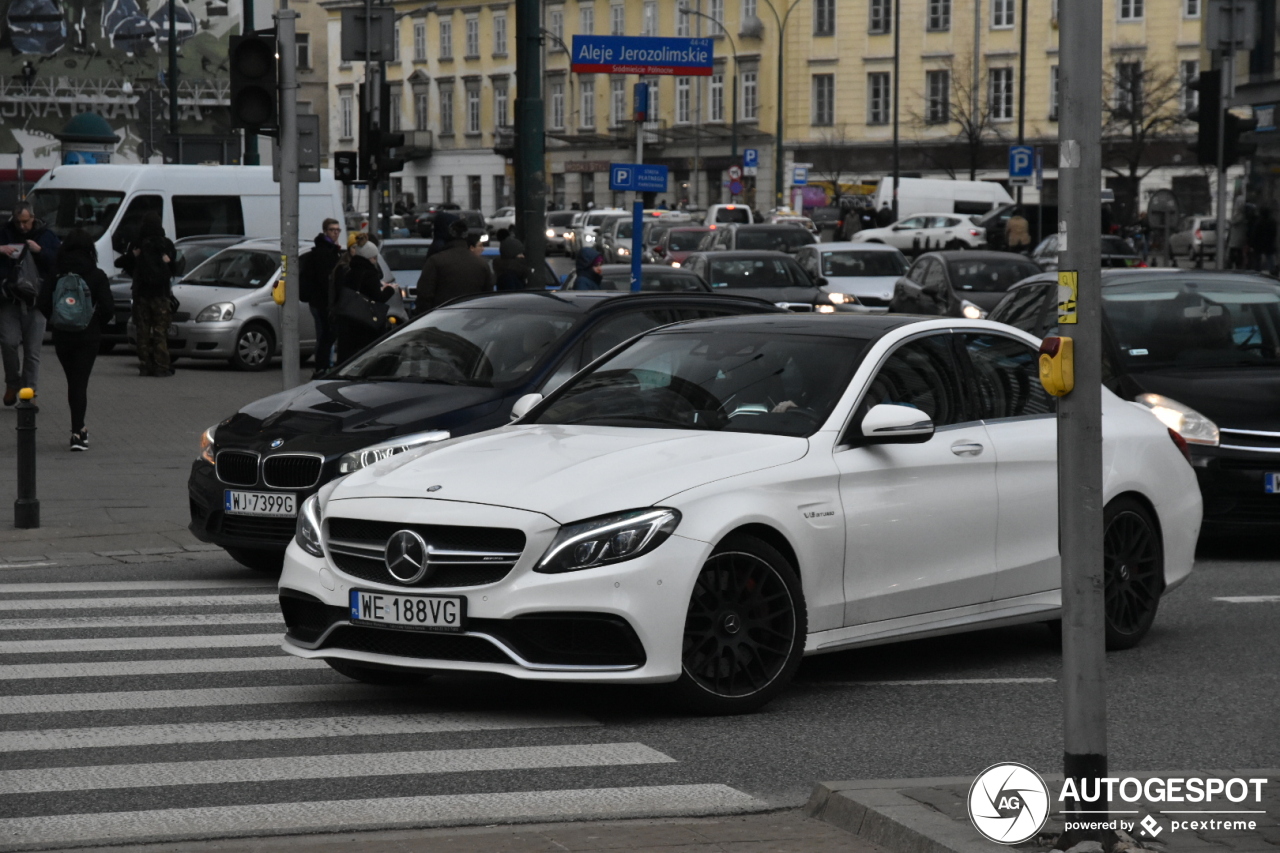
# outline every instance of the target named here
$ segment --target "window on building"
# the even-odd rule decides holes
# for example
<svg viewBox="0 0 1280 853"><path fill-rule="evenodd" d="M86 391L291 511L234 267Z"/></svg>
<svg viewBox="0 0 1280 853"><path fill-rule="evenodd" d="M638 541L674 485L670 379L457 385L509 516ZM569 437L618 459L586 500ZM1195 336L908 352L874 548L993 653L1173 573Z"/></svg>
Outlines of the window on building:
<svg viewBox="0 0 1280 853"><path fill-rule="evenodd" d="M1144 0L1118 0L1119 12L1119 16L1121 20L1139 20L1143 18L1144 12Z"/></svg>
<svg viewBox="0 0 1280 853"><path fill-rule="evenodd" d="M564 50L561 45L564 39L564 14L563 7L556 7L548 10L547 15L547 29L554 37L548 47L551 52Z"/></svg>
<svg viewBox="0 0 1280 853"><path fill-rule="evenodd" d="M657 35L658 25L658 13L656 0L646 0L643 7L642 26L642 36L652 37Z"/></svg>
<svg viewBox="0 0 1280 853"><path fill-rule="evenodd" d="M758 120L758 72L750 71L741 73L740 86L740 112L741 118L748 120Z"/></svg>
<svg viewBox="0 0 1280 853"><path fill-rule="evenodd" d="M415 22L413 26L413 60L419 62L427 60L427 49L426 26L425 22Z"/></svg>
<svg viewBox="0 0 1280 853"><path fill-rule="evenodd" d="M590 4L581 4L579 10L579 34L588 35L594 34L594 6Z"/></svg>
<svg viewBox="0 0 1280 853"><path fill-rule="evenodd" d="M951 0L928 0L928 14L927 29L934 32L949 31L951 26Z"/></svg>
<svg viewBox="0 0 1280 853"><path fill-rule="evenodd" d="M424 89L417 89L414 94L414 109L415 129L419 131L425 131L429 129L429 93Z"/></svg>
<svg viewBox="0 0 1280 853"><path fill-rule="evenodd" d="M311 69L311 54L309 33L300 33L295 33L297 67L301 69Z"/></svg>
<svg viewBox="0 0 1280 853"><path fill-rule="evenodd" d="M454 107L453 88L452 84L445 86L441 86L439 94L440 108L440 131L442 135L452 135L454 131Z"/></svg>
<svg viewBox="0 0 1280 853"><path fill-rule="evenodd" d="M1118 118L1137 118L1141 112L1143 96L1143 70L1140 62L1120 62L1116 66L1114 93L1114 107Z"/></svg>
<svg viewBox="0 0 1280 853"><path fill-rule="evenodd" d="M427 176L417 176L415 179L416 201L420 203L424 203L428 201L429 185L429 181Z"/></svg>
<svg viewBox="0 0 1280 853"><path fill-rule="evenodd" d="M708 13L714 23L711 24L711 34L716 35L725 32L724 24L725 14L725 5L724 0L709 0Z"/></svg>
<svg viewBox="0 0 1280 853"><path fill-rule="evenodd" d="M1049 79L1050 87L1049 96L1050 108L1049 117L1050 121L1058 121L1059 111L1059 65L1054 65L1050 67L1050 75Z"/></svg>
<svg viewBox="0 0 1280 853"><path fill-rule="evenodd" d="M493 19L493 54L502 56L507 54L507 17L505 13L499 13L495 12Z"/></svg>
<svg viewBox="0 0 1280 853"><path fill-rule="evenodd" d="M931 124L944 124L950 121L949 103L951 79L949 70L931 70L926 72L926 121Z"/></svg>
<svg viewBox="0 0 1280 853"><path fill-rule="evenodd" d="M892 31L892 0L870 0L869 9L869 32L873 34L886 34Z"/></svg>
<svg viewBox="0 0 1280 853"><path fill-rule="evenodd" d="M1014 116L1014 68L994 68L989 71L989 105L991 120L996 121L1011 121Z"/></svg>
<svg viewBox="0 0 1280 853"><path fill-rule="evenodd" d="M835 0L814 0L814 36L830 36L835 34Z"/></svg>
<svg viewBox="0 0 1280 853"><path fill-rule="evenodd" d="M1015 0L992 0L992 28L1000 29L1005 28L1010 28L1014 27Z"/></svg>
<svg viewBox="0 0 1280 853"><path fill-rule="evenodd" d="M468 176L468 195L469 209L474 210L478 210L482 209L482 176L476 175Z"/></svg>
<svg viewBox="0 0 1280 853"><path fill-rule="evenodd" d="M389 128L391 132L398 132L402 130L402 94L398 91L392 91L389 100Z"/></svg>
<svg viewBox="0 0 1280 853"><path fill-rule="evenodd" d="M1194 112L1198 105L1198 91L1192 88L1191 85L1199 75L1199 60L1185 60L1180 63L1180 73L1182 88L1182 107L1184 112L1189 113Z"/></svg>
<svg viewBox="0 0 1280 853"><path fill-rule="evenodd" d="M688 124L691 119L691 77L677 77L675 85L676 101L676 112L675 121L679 124Z"/></svg>
<svg viewBox="0 0 1280 853"><path fill-rule="evenodd" d="M439 25L439 54L441 59L452 59L453 55L452 36L452 20L447 18L442 18Z"/></svg>
<svg viewBox="0 0 1280 853"><path fill-rule="evenodd" d="M454 203L454 184L452 175L442 176L442 189L444 198L442 200L446 203Z"/></svg>
<svg viewBox="0 0 1280 853"><path fill-rule="evenodd" d="M1186 18L1199 18L1201 15L1201 0L1184 0L1183 13Z"/></svg>
<svg viewBox="0 0 1280 853"><path fill-rule="evenodd" d="M505 80L493 81L494 114L496 127L505 129L509 124L509 94L508 85Z"/></svg>
<svg viewBox="0 0 1280 853"><path fill-rule="evenodd" d="M890 74L886 72L874 72L868 74L868 100L867 123L871 125L883 125L889 123L890 99Z"/></svg>
<svg viewBox="0 0 1280 853"><path fill-rule="evenodd" d="M586 172L580 174L581 206L584 210L594 205L595 199L595 173Z"/></svg>
<svg viewBox="0 0 1280 853"><path fill-rule="evenodd" d="M660 125L660 117L661 111L659 95L660 94L659 83L659 79L651 77L645 79L648 89L648 107L647 120L644 125L648 129L657 129Z"/></svg>
<svg viewBox="0 0 1280 853"><path fill-rule="evenodd" d="M713 122L723 122L725 118L725 112L724 75L722 71L711 75L709 90L709 120Z"/></svg>
<svg viewBox="0 0 1280 853"><path fill-rule="evenodd" d="M595 78L583 74L579 81L580 107L580 126L587 129L594 129L596 122L596 114L595 105L596 93Z"/></svg>
<svg viewBox="0 0 1280 853"><path fill-rule="evenodd" d="M610 125L616 127L625 123L627 113L626 100L626 81L622 78L612 78L610 85Z"/></svg>
<svg viewBox="0 0 1280 853"><path fill-rule="evenodd" d="M354 99L351 93L345 92L340 94L339 100L340 118L340 137L344 139L349 139L353 137L354 133Z"/></svg>
<svg viewBox="0 0 1280 853"><path fill-rule="evenodd" d="M492 176L494 199L493 204L495 208L503 207L508 205L506 177L501 174Z"/></svg>
<svg viewBox="0 0 1280 853"><path fill-rule="evenodd" d="M622 3L612 3L610 9L610 35L625 35L625 8Z"/></svg>
<svg viewBox="0 0 1280 853"><path fill-rule="evenodd" d="M563 78L549 83L549 94L550 126L554 129L563 129L565 125L565 85Z"/></svg>
<svg viewBox="0 0 1280 853"><path fill-rule="evenodd" d="M471 134L479 134L481 130L481 96L479 84L468 84L466 91L466 108L467 122L466 133Z"/></svg>
<svg viewBox="0 0 1280 853"><path fill-rule="evenodd" d="M392 62L399 62L401 58L401 26L399 22L395 22L393 26L393 43Z"/></svg>
<svg viewBox="0 0 1280 853"><path fill-rule="evenodd" d="M831 126L834 122L834 74L814 74L812 78L812 125L817 126Z"/></svg>
<svg viewBox="0 0 1280 853"><path fill-rule="evenodd" d="M675 36L683 38L692 36L692 29L691 25L692 17L688 12L691 7L689 0L678 0L675 7Z"/></svg>
<svg viewBox="0 0 1280 853"><path fill-rule="evenodd" d="M479 19L477 15L470 15L465 18L465 41L466 57L471 58L478 57L480 52Z"/></svg>

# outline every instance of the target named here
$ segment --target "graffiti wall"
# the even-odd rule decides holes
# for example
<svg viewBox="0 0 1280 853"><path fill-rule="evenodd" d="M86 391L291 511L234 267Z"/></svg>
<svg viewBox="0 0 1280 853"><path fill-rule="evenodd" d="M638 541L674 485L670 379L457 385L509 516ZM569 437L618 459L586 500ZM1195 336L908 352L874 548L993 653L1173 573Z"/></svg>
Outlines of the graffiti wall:
<svg viewBox="0 0 1280 853"><path fill-rule="evenodd" d="M27 168L44 168L60 163L60 143L54 138L78 112L92 111L101 114L121 140L111 162L144 162L162 149L169 126L169 15L172 2L178 48L178 131L183 134L227 134L228 37L240 31L240 0L0 0L4 17L0 25L0 155L22 154Z"/></svg>

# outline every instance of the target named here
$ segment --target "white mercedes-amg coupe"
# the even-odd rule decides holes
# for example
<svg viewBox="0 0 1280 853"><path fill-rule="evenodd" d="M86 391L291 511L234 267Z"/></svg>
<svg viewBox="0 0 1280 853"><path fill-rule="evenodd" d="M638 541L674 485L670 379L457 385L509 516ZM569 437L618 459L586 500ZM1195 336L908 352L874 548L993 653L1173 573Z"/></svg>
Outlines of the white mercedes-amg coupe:
<svg viewBox="0 0 1280 853"><path fill-rule="evenodd" d="M289 653L327 661L337 672L368 682L411 680L442 670L484 671L536 681L667 683L689 707L711 714L755 709L782 691L805 654L1022 622L1060 618L1055 402L1038 383L1036 338L991 322L881 315L765 316L692 321L657 329L618 347L545 397L522 398L513 424L486 433L412 447L372 448L303 507L279 585ZM1160 597L1188 577L1201 518L1201 499L1182 441L1149 412L1104 390L1106 643L1115 650L1135 645L1153 624Z"/></svg>

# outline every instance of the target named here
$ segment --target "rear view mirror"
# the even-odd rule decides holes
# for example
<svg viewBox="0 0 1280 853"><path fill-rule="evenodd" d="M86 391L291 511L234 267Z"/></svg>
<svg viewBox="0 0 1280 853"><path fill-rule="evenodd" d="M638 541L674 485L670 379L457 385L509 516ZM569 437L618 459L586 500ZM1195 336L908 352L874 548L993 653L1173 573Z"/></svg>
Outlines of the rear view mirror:
<svg viewBox="0 0 1280 853"><path fill-rule="evenodd" d="M863 437L867 443L922 443L927 441L934 435L934 426L930 418L920 410L909 406L889 404L880 404L872 407L863 418L861 429Z"/></svg>
<svg viewBox="0 0 1280 853"><path fill-rule="evenodd" d="M518 399L513 406L511 414L511 421L515 421L523 417L543 400L543 395L538 393L531 393L523 396Z"/></svg>

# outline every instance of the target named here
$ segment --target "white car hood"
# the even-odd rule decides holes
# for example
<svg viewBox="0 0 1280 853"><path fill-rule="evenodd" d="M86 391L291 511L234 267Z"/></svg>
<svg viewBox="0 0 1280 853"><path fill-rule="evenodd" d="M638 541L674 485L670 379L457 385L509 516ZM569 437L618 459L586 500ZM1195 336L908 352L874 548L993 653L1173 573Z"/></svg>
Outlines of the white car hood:
<svg viewBox="0 0 1280 853"><path fill-rule="evenodd" d="M894 287L900 276L827 276L828 282L827 290L849 294L857 296L887 300L892 298Z"/></svg>
<svg viewBox="0 0 1280 853"><path fill-rule="evenodd" d="M329 500L372 498L415 498L479 503L539 512L562 524L611 512L653 505L675 494L713 481L795 461L808 453L807 439L750 433L549 425L519 425L445 442L392 458L345 477L334 490Z"/></svg>

